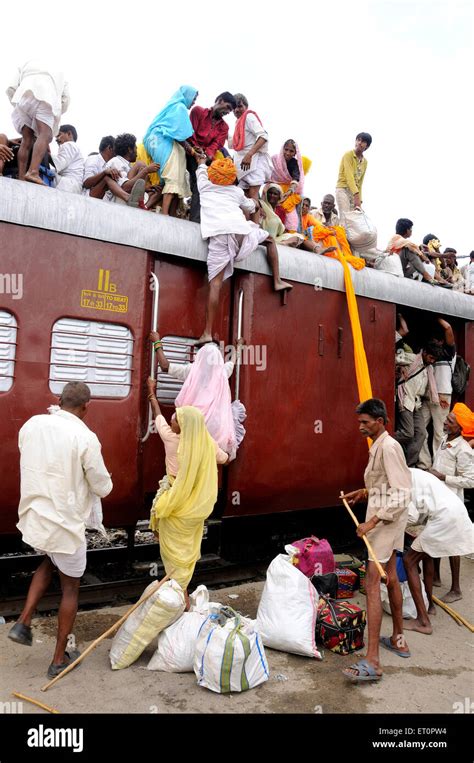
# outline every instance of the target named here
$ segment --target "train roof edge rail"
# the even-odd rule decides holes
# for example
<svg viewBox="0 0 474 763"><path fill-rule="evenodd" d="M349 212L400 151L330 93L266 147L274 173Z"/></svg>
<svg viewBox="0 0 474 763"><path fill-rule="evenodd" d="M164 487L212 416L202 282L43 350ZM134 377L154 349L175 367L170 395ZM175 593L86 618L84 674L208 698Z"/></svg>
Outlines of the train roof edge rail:
<svg viewBox="0 0 474 763"><path fill-rule="evenodd" d="M146 214L142 211L122 205L108 203L79 194L67 194L58 190L7 178L0 177L0 221L138 248L158 255L164 254L205 263L207 256L207 244L201 237L199 226L195 223L157 214ZM424 284L368 268L352 273L356 295L457 317L474 320L474 296ZM279 246L280 269L282 277L297 282L314 285L316 299L321 291L328 290L344 291L343 267L334 259L284 246ZM243 261L236 263L236 269L248 272L270 274L263 246ZM139 226L136 215L141 215Z"/></svg>

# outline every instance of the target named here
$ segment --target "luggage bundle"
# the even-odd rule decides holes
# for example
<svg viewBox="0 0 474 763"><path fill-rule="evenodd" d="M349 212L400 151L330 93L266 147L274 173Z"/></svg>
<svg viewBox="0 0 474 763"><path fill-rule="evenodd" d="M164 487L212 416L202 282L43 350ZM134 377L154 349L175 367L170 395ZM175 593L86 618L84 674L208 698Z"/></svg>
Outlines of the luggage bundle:
<svg viewBox="0 0 474 763"><path fill-rule="evenodd" d="M366 612L354 604L343 601L332 601L328 598L321 597L319 604L316 631L317 638L327 649L342 655L347 655L364 647L364 633L366 622Z"/></svg>

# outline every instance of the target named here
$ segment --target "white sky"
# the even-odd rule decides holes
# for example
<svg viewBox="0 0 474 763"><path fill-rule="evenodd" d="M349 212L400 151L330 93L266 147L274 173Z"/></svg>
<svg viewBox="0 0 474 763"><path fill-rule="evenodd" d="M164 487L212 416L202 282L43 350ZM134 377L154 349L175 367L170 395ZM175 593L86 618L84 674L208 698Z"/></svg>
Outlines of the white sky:
<svg viewBox="0 0 474 763"><path fill-rule="evenodd" d="M444 246L453 246L464 256L474 249L473 215L472 100L474 5L470 0L337 0L330 4L307 0L284 6L272 0L244 0L230 4L215 0L127 3L98 0L47 7L34 0L25 0L1 40L0 132L15 134L10 122L11 106L5 93L10 71L30 58L47 58L51 65L64 71L70 87L72 105L62 120L76 125L83 154L95 151L102 135L133 132L140 141L150 121L181 84L191 84L199 90L198 104L209 107L220 91L243 92L269 132L271 153L276 153L286 138L293 137L313 162L304 190L317 204L325 193L334 192L341 155L352 147L356 133L370 131L374 142L366 154L369 163L364 183L364 208L379 230L378 246L383 248L393 232L397 217L414 219L414 239L419 242L426 233L436 233ZM227 116L231 131L236 120Z"/></svg>

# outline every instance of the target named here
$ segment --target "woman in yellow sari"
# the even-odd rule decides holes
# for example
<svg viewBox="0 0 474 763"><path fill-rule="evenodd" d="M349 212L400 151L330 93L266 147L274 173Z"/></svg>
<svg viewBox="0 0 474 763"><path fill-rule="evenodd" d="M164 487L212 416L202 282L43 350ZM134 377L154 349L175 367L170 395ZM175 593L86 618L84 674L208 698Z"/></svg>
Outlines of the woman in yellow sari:
<svg viewBox="0 0 474 763"><path fill-rule="evenodd" d="M354 269L359 270L365 267L365 263L364 259L353 255L343 227L341 226L326 227L313 216L310 213L311 200L308 198L304 198L302 204L302 224L305 235L310 236L315 243L323 248L319 253L338 259L344 258Z"/></svg>
<svg viewBox="0 0 474 763"><path fill-rule="evenodd" d="M156 396L156 381L150 378L147 383L149 392L148 396L156 422L156 426L165 446L167 475L160 482L160 487L152 505L150 527L159 537L161 557L167 574L179 583L185 592L193 575L195 566L200 557L204 523L211 513L216 502L218 482L217 463L228 463L228 454L223 452L209 434L201 411L192 406L184 406L176 409L169 426L162 415Z"/></svg>

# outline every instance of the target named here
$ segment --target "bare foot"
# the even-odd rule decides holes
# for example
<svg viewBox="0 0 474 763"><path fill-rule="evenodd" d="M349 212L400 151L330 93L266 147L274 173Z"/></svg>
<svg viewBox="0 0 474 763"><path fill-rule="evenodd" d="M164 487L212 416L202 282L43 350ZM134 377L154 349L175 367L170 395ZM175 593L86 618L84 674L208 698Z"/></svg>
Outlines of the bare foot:
<svg viewBox="0 0 474 763"><path fill-rule="evenodd" d="M428 609L428 615L433 616L435 616L437 613L436 608L434 604L431 604Z"/></svg>
<svg viewBox="0 0 474 763"><path fill-rule="evenodd" d="M200 344L207 343L212 341L212 335L208 333L203 333L200 337L195 343L196 344Z"/></svg>
<svg viewBox="0 0 474 763"><path fill-rule="evenodd" d="M409 619L404 621L403 626L404 630L409 630L419 632L428 635L432 634L432 628L431 624L426 625L421 623L418 619Z"/></svg>
<svg viewBox="0 0 474 763"><path fill-rule="evenodd" d="M26 173L24 177L25 181L34 183L45 186L45 184L41 179L39 175L39 173L35 173L33 172L31 173Z"/></svg>
<svg viewBox="0 0 474 763"><path fill-rule="evenodd" d="M451 590L442 597L441 596L441 601L448 604L462 599L462 592L460 591L453 591Z"/></svg>
<svg viewBox="0 0 474 763"><path fill-rule="evenodd" d="M278 291L289 290L293 288L294 287L290 284L279 279L278 281L274 282L274 291Z"/></svg>
<svg viewBox="0 0 474 763"><path fill-rule="evenodd" d="M436 587L441 587L442 585L441 580L439 579L434 579L433 582L433 586Z"/></svg>

